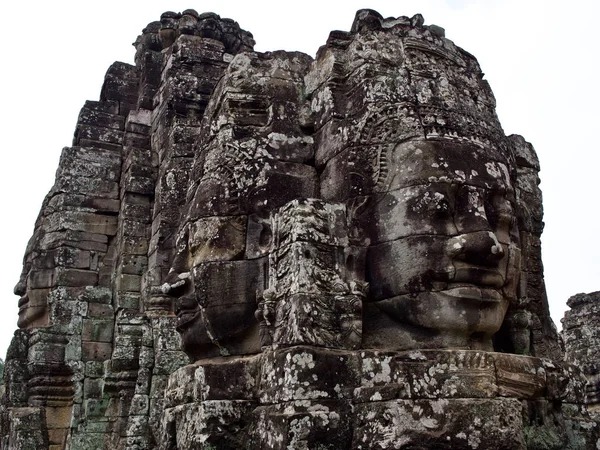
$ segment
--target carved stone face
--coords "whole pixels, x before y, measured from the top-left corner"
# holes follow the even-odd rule
[[[169,294],[176,297],[177,329],[181,336],[183,349],[194,358],[222,355],[251,353],[259,350],[257,323],[254,318],[254,312],[256,308],[256,292],[260,283],[264,278],[262,260],[236,260],[196,261],[206,254],[210,254],[214,260],[216,254],[225,255],[235,242],[235,227],[221,227],[207,237],[203,235],[201,241],[205,244],[196,246],[193,236],[183,247],[183,254],[193,262],[191,269],[185,272],[180,272],[176,279],[168,280]],[[216,239],[219,230],[225,235],[223,242]]]
[[[17,326],[22,329],[45,326],[48,321],[48,307],[47,298],[49,291],[48,289],[39,289],[31,290],[27,289],[27,283],[25,279],[21,279],[14,289],[14,294],[20,296],[18,303],[19,310]]]
[[[491,336],[499,330],[509,304],[516,294],[520,254],[514,209],[514,194],[506,158],[492,149],[485,149],[469,144],[444,141],[411,141],[399,145],[392,151],[388,191],[370,197],[362,215],[371,215],[368,237],[370,241],[367,270],[374,306],[390,318],[406,332],[398,346],[414,347],[461,347],[484,348],[489,346]]]
[[[177,314],[177,329],[181,336],[183,349],[194,358],[257,352],[259,348],[257,329],[258,325],[253,317],[257,302],[253,294],[256,290],[256,280],[260,279],[259,268],[254,262],[240,261],[228,262],[222,263],[199,265],[192,270],[196,281],[187,282],[183,292],[176,302]]]

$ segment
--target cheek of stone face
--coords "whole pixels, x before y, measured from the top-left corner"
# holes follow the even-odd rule
[[[245,250],[246,236],[246,216],[222,216],[220,217],[212,217],[202,218],[191,224],[190,229],[189,248],[192,259],[192,264],[196,265],[201,262],[209,261],[230,260],[239,259],[243,254]]]
[[[19,306],[24,308],[19,310],[18,327],[21,328],[30,328],[44,326],[48,325],[48,302],[47,298],[50,291],[49,289],[30,289],[24,297],[19,300]]]
[[[447,236],[417,235],[396,240],[369,247],[367,255],[367,272],[372,300],[379,300],[399,295],[420,292],[445,289],[448,282],[454,277],[454,268],[450,259],[445,255],[444,247],[447,240]]]
[[[19,328],[30,328],[43,326],[47,324],[47,307],[27,307],[26,309],[19,313],[19,318],[17,324]]]

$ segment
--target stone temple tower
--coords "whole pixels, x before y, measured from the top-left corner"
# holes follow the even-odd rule
[[[523,137],[505,135],[495,113],[495,98],[475,58],[448,39],[440,26],[425,25],[423,16],[384,18],[373,10],[359,10],[349,31],[333,31],[314,58],[300,52],[255,52],[253,36],[232,20],[190,10],[165,13],[136,39],[135,65],[115,62],[108,70],[98,101],[86,101],[79,115],[73,145],[63,150],[54,186],[43,202],[15,292],[20,297],[18,327],[7,356],[0,416],[0,447],[14,449],[596,449],[599,444],[595,355],[577,341],[581,332],[596,336],[592,323],[581,325],[576,310],[570,317],[566,359],[548,310],[541,257],[542,208],[536,151]],[[575,297],[570,306],[593,304],[591,298]]]

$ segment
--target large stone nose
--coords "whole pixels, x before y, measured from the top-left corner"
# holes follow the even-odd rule
[[[26,292],[27,288],[27,283],[25,277],[21,277],[19,281],[14,287],[13,291],[15,295],[20,296],[24,296]]]
[[[500,260],[504,258],[505,252],[494,233],[490,231],[479,231],[475,232],[462,234],[449,239],[446,245],[446,254],[455,260],[459,260],[476,265],[483,266],[496,266]]]

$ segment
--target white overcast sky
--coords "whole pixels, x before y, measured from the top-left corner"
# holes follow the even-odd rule
[[[506,134],[519,133],[534,145],[541,160],[546,229],[542,237],[546,281],[552,316],[559,329],[569,295],[600,290],[600,244],[595,240],[600,216],[597,196],[600,159],[598,131],[600,119],[600,41],[598,28],[600,2],[596,0],[555,1],[551,0],[370,0],[232,1],[228,0],[62,1],[45,1],[5,2],[0,8],[3,19],[0,31],[4,48],[0,68],[0,124],[2,148],[0,185],[1,212],[0,299],[0,355],[3,359],[17,322],[17,297],[11,293],[20,273],[22,257],[44,196],[52,185],[62,147],[70,145],[78,113],[85,100],[97,100],[107,67],[116,60],[133,63],[134,50],[131,44],[147,23],[159,19],[161,12],[193,8],[200,12],[212,11],[235,20],[254,35],[257,51],[298,50],[314,56],[332,29],[349,30],[357,8],[372,8],[386,17],[423,13],[426,24],[436,24],[446,29],[446,37],[476,56],[497,98],[497,111]]]

